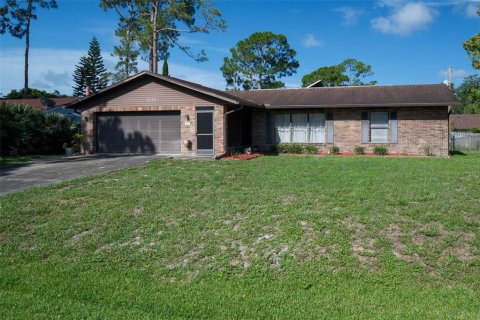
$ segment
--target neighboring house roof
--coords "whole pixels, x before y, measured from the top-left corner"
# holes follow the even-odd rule
[[[48,109],[46,101],[41,101],[45,99],[35,98],[33,99],[2,99],[1,102],[5,102],[10,105],[17,104],[25,105],[30,106],[34,109],[40,110],[44,110]],[[78,99],[79,98],[73,97],[68,97],[64,98],[48,98],[48,100],[50,100],[54,102],[56,107],[57,106],[67,105]]]
[[[137,74],[103,89],[96,93],[81,99],[71,104],[68,108],[81,108],[83,103],[121,86],[123,85],[144,77],[150,77],[176,85],[219,100],[224,101],[230,104],[251,106],[252,107],[259,107],[258,105],[242,98],[223,91],[210,88],[191,82],[168,76],[165,76],[146,71],[143,71]]]
[[[307,86],[306,87],[306,88],[319,87],[323,87],[323,80],[321,79],[319,80],[318,80],[314,82]]]
[[[73,110],[75,109],[71,109],[64,107],[66,106],[60,106],[58,107],[52,108],[44,110],[43,109],[43,113],[47,114],[50,113],[57,113],[64,116],[76,121],[80,122],[80,115]]]
[[[459,130],[468,130],[472,128],[480,128],[480,114],[452,114],[449,119],[450,127]]]
[[[292,89],[267,89],[244,91],[227,91],[231,94],[264,106],[268,109],[322,107],[326,108],[349,107],[394,107],[439,106],[450,106],[458,104],[458,100],[451,92],[447,86],[443,84],[428,84],[426,85],[402,85],[380,86],[324,87],[319,87]]]

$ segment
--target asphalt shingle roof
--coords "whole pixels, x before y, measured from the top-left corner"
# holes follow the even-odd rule
[[[403,85],[381,86],[334,87],[324,87],[289,89],[268,89],[244,91],[227,91],[227,92],[240,98],[248,100],[260,105],[264,105],[267,109],[272,108],[313,107],[353,107],[376,106],[380,107],[397,106],[430,106],[455,105],[459,102],[446,85],[442,84],[429,84],[425,85]]]

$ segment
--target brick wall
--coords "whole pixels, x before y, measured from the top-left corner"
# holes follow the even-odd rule
[[[181,151],[182,155],[196,155],[196,118],[195,105],[188,105],[186,106],[126,106],[116,107],[112,106],[104,107],[94,107],[82,110],[81,117],[81,126],[83,137],[82,152],[86,154],[96,153],[96,114],[103,112],[127,112],[136,111],[140,112],[153,111],[180,111],[181,131]],[[215,105],[214,115],[214,154],[220,154],[224,152],[223,116],[224,110],[224,106]],[[189,140],[192,142],[190,149],[183,142]],[[190,124],[187,124],[187,116],[188,115]]]
[[[394,144],[380,144],[386,145],[390,153],[401,153],[423,155],[425,146],[430,147],[434,155],[439,156],[448,156],[448,107],[426,107],[392,108],[384,109],[374,108],[352,108],[332,109],[334,114],[334,144],[316,144],[320,152],[327,152],[332,145],[338,146],[341,152],[353,152],[354,146],[364,146],[367,152],[371,152],[376,144],[369,143],[365,144],[361,144],[361,113],[367,111],[396,111],[398,119],[398,143]],[[263,149],[268,149],[265,126],[266,120],[266,111],[256,111],[252,113],[252,143]],[[276,112],[272,110],[272,115]],[[300,112],[298,109],[294,112]]]

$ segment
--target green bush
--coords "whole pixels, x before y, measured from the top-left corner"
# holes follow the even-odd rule
[[[329,153],[332,154],[338,154],[340,152],[340,148],[337,146],[333,146],[329,148]]]
[[[318,152],[318,148],[314,145],[306,145],[305,148],[305,152],[308,154],[316,154]]]
[[[63,153],[62,147],[64,143],[70,144],[75,133],[79,131],[79,124],[68,118],[55,113],[45,114],[41,110],[36,110],[28,106],[20,105],[8,105],[3,102],[0,106],[0,154],[5,155],[40,154]]]
[[[480,133],[480,128],[474,127],[470,129],[470,132],[473,133]]]
[[[366,154],[365,153],[365,148],[361,146],[355,146],[354,149],[355,154],[360,155]]]
[[[299,154],[303,153],[304,152],[304,148],[302,145],[294,143],[290,143],[286,144],[281,143],[276,145],[276,152],[279,153]]]
[[[75,133],[73,136],[72,141],[72,146],[74,150],[74,152],[81,152],[81,145],[83,137],[83,135],[79,133]]]
[[[287,149],[286,146],[288,145],[284,144],[276,144],[274,147],[274,152],[277,153],[287,153]]]
[[[288,152],[292,154],[300,154],[304,152],[304,147],[302,145],[293,143],[295,144],[289,144],[288,147]]]
[[[387,154],[388,152],[388,151],[387,147],[383,146],[375,146],[373,149],[374,154],[376,155],[383,156]]]

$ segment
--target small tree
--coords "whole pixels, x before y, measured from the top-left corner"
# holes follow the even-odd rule
[[[86,87],[89,87],[91,92],[95,93],[107,86],[108,82],[108,77],[109,75],[104,66],[100,46],[98,41],[95,36],[90,43],[89,49],[87,55],[80,58],[79,64],[76,67],[73,79],[75,84],[73,88],[74,90],[74,95],[79,96],[84,96],[85,94]]]
[[[300,64],[295,58],[297,52],[290,47],[285,35],[281,34],[275,34],[271,32],[256,32],[246,39],[239,41],[234,48],[230,49],[231,57],[225,57],[223,66],[221,68],[223,75],[227,82],[227,87],[237,89],[241,88],[248,90],[253,88],[260,89],[284,87],[284,83],[278,80],[280,78],[293,75]]]

